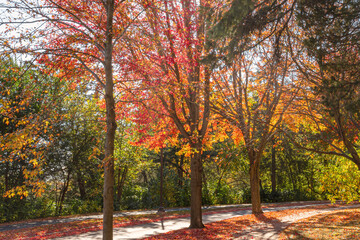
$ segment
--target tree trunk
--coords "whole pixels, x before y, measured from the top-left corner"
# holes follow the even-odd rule
[[[163,148],[161,148],[160,153],[160,192],[159,190],[160,195],[159,212],[160,212],[164,211],[163,204],[163,171],[164,165],[163,152]]]
[[[338,128],[338,133],[346,148],[350,154],[352,158],[351,160],[355,163],[359,170],[360,170],[360,158],[358,153],[351,142],[349,140],[346,135],[346,131],[344,129],[342,121],[340,111],[338,106],[335,111],[335,118]]]
[[[105,145],[104,175],[104,181],[103,204],[103,240],[113,240],[113,214],[114,208],[113,204],[114,188],[114,143],[116,127],[115,114],[115,104],[111,87],[111,91],[110,89],[106,91],[105,99],[106,101],[107,129]]]
[[[178,185],[181,189],[183,185],[183,167],[184,155],[181,155],[180,157],[180,161],[177,169],[178,175]]]
[[[5,187],[5,192],[9,191],[10,189],[9,174],[10,176],[10,165],[8,161],[4,161],[6,162],[5,173],[5,177],[4,181]],[[5,205],[8,205],[10,202],[10,198],[6,197],[4,199],[3,197]]]
[[[250,154],[249,153],[250,167],[250,180],[251,194],[252,212],[253,214],[262,213],[261,203],[260,190],[260,157],[254,153]]]
[[[293,191],[296,191],[297,187],[296,181],[294,175],[293,170],[292,172],[291,164],[286,161],[285,163],[287,168],[288,168],[289,173],[288,175],[292,183],[293,189]],[[288,158],[290,157],[288,156],[284,156]]]
[[[117,194],[118,203],[121,204],[121,201],[123,189],[126,178],[127,173],[128,169],[129,168],[125,166],[122,172],[120,167],[119,166],[118,177]]]
[[[202,211],[201,207],[202,203],[202,173],[201,150],[201,144],[196,144],[198,145],[192,146],[192,151],[194,151],[191,155],[191,211],[190,228],[203,228],[204,226],[202,222]]]
[[[106,0],[106,9],[107,19],[105,49],[104,57],[105,83],[105,93],[106,115],[106,130],[107,128],[105,143],[104,175],[103,205],[103,240],[113,240],[113,229],[114,193],[114,145],[116,126],[117,128],[116,122],[115,107],[114,92],[113,71],[112,64],[113,42],[113,24],[114,4],[114,0]]]
[[[66,192],[67,192],[70,180],[71,171],[69,169],[68,173],[67,178],[65,182],[62,190],[60,194],[59,200],[58,215],[61,215],[63,206],[63,203],[65,199]]]
[[[10,170],[9,170],[10,168],[9,163],[10,162],[6,161],[5,174],[5,183],[4,181],[5,187],[5,192],[9,191],[10,190],[9,181],[9,174]],[[4,198],[7,199],[9,198]]]
[[[144,184],[148,184],[148,178],[145,170],[143,170],[142,173],[144,181]]]
[[[276,153],[275,148],[276,147],[272,146],[271,163],[271,185],[272,193],[275,193],[276,191]],[[274,146],[274,141],[272,142],[273,144]]]
[[[80,197],[82,200],[86,199],[86,190],[84,180],[82,176],[81,171],[77,171],[77,180],[79,189]]]

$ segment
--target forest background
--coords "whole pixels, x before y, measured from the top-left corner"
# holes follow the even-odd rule
[[[222,1],[158,0],[74,1],[46,0],[42,1],[11,0],[1,3],[0,132],[0,223],[33,218],[104,211],[104,233],[114,210],[191,206],[191,227],[202,227],[201,205],[244,203],[251,202],[253,213],[261,212],[261,202],[271,202],[330,199],[350,201],[359,200],[360,174],[359,142],[360,118],[359,112],[360,40],[360,5],[358,0],[337,1],[333,0],[234,0]]]

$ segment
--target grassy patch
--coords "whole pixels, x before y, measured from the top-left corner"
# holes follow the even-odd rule
[[[307,239],[326,240],[349,239],[353,240],[360,239],[360,209],[350,209],[346,210],[341,210],[334,212],[317,215],[297,222],[291,225],[282,232],[279,239]]]

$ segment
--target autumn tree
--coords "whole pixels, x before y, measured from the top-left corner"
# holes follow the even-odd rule
[[[59,79],[41,72],[39,69],[29,62],[23,62],[19,59],[3,56],[0,61],[0,157],[0,165],[1,193],[4,213],[2,221],[18,220],[25,217],[29,212],[26,206],[35,197],[39,197],[45,192],[46,186],[44,179],[43,169],[46,163],[46,154],[50,143],[54,136],[51,132],[53,126],[59,119],[57,109],[65,91],[66,87]],[[38,216],[39,211],[33,217]]]
[[[63,92],[54,86],[59,84],[59,79],[44,75],[29,63],[20,64],[11,59],[5,58],[1,60],[0,77],[1,108],[0,115],[1,136],[0,147],[2,159],[2,164],[5,164],[4,168],[9,170],[5,172],[5,191],[4,196],[11,197],[18,195],[25,197],[32,191],[39,195],[44,191],[44,184],[38,175],[42,172],[42,165],[44,162],[44,154],[47,148],[49,142],[46,140],[53,138],[49,134],[47,139],[44,137],[56,120],[49,117],[53,114],[56,115],[53,109],[59,102],[59,98]],[[16,169],[20,181],[16,184],[9,184],[14,179],[10,179],[10,169]]]
[[[170,119],[176,127],[181,136],[186,139],[191,159],[191,219],[190,228],[203,228],[201,209],[202,169],[201,155],[206,137],[210,113],[210,90],[211,67],[201,62],[202,58],[207,50],[205,48],[206,37],[205,32],[209,8],[216,3],[203,0],[200,1],[155,1],[148,9],[140,27],[139,25],[141,35],[133,35],[128,45],[131,68],[136,79],[142,79],[141,86],[144,90],[144,94],[153,100],[147,103],[157,106],[161,106],[158,112],[160,116]]]
[[[18,11],[18,19],[11,19],[7,22],[13,26],[23,23],[40,23],[34,30],[28,31],[27,35],[35,34],[36,39],[31,42],[32,49],[20,49],[27,52],[36,52],[44,57],[40,61],[55,68],[74,69],[90,82],[95,81],[101,86],[106,104],[106,134],[104,168],[104,222],[103,235],[104,239],[112,239],[114,170],[114,140],[116,127],[115,112],[114,86],[116,82],[114,75],[114,66],[113,62],[114,54],[121,55],[120,39],[129,25],[140,13],[135,6],[138,2],[133,2],[121,0],[91,1],[64,1],[50,0],[42,2],[36,2],[23,0],[9,2],[8,11]],[[121,73],[120,65],[116,65],[115,69],[117,75]]]
[[[260,188],[260,162],[265,148],[279,128],[292,100],[296,94],[295,85],[297,85],[296,80],[290,73],[292,69],[286,39],[283,33],[291,18],[293,5],[285,2],[276,2],[272,5],[267,1],[259,1],[253,7],[248,9],[239,20],[242,24],[234,24],[228,17],[234,7],[240,7],[235,0],[232,7],[226,12],[212,30],[214,39],[228,39],[229,44],[219,45],[223,50],[223,56],[218,54],[211,56],[224,59],[219,66],[220,71],[215,79],[216,94],[212,102],[212,109],[230,124],[239,129],[243,137],[250,165],[250,178],[252,209],[253,213],[261,213]],[[229,21],[227,25],[231,34],[227,38],[222,36],[217,30],[218,26],[222,26]],[[257,25],[253,21],[260,17],[263,21]],[[261,14],[266,14],[263,20]]]

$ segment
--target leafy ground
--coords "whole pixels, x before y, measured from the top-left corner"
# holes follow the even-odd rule
[[[64,223],[60,223],[20,229],[0,232],[0,240],[11,239],[25,239],[29,240],[48,239],[73,235],[77,235],[83,233],[102,230],[102,219],[89,219],[91,220],[76,221]],[[118,217],[114,218],[114,228],[120,227],[131,226],[154,222],[163,220],[181,218],[190,216],[188,210],[181,211],[165,212],[160,215],[156,214],[133,215]],[[203,210],[204,214],[214,214],[220,212],[227,212],[250,209],[251,208],[227,208],[225,209],[215,211],[210,209],[208,210]],[[32,220],[28,220],[26,221],[16,222],[15,224],[28,222]],[[56,218],[48,218],[45,220],[52,220]],[[38,219],[37,221],[41,221],[45,219]]]
[[[224,239],[239,238],[241,235],[241,230],[253,225],[269,222],[274,223],[280,223],[280,219],[285,216],[298,214],[304,212],[311,211],[318,209],[330,208],[340,206],[339,205],[321,205],[308,207],[301,209],[292,209],[274,212],[270,212],[259,215],[247,215],[209,224],[203,229],[184,229],[163,234],[148,238],[146,239]],[[71,222],[40,226],[0,232],[0,239],[30,239],[28,240],[47,239],[80,234],[85,232],[98,231],[102,229],[102,219],[92,219],[90,220],[77,221]],[[189,216],[188,210],[178,212],[167,212],[160,216],[156,214],[138,215],[127,216],[114,218],[114,228],[128,226],[136,225],[169,219],[175,219]],[[203,214],[214,214],[222,212],[227,212],[250,209],[248,208],[232,208],[220,210],[205,210]],[[266,207],[299,205],[297,204],[273,204]]]
[[[253,227],[264,228],[264,225],[269,225],[273,226],[278,225],[282,225],[281,219],[287,216],[295,216],[306,212],[310,212],[316,210],[338,207],[340,205],[324,205],[322,206],[316,206],[299,209],[291,209],[273,212],[267,212],[263,214],[253,215],[255,214],[246,215],[212,223],[206,225],[206,228],[202,229],[183,229],[170,232],[146,238],[143,239],[148,240],[156,240],[161,239],[165,240],[182,239],[192,240],[205,239],[217,240],[224,239],[249,239],[242,234]],[[309,239],[307,238],[297,238],[300,239]],[[356,238],[347,238],[350,239],[358,239]],[[312,238],[316,240],[320,238]],[[283,239],[288,239],[283,236]],[[323,239],[329,239],[328,237]],[[338,237],[333,239],[339,239]]]
[[[353,240],[360,239],[360,209],[348,209],[319,215],[312,217],[306,219],[295,223],[291,225],[282,232],[279,239],[315,239],[319,240],[321,239],[325,240],[340,239],[349,239]]]

